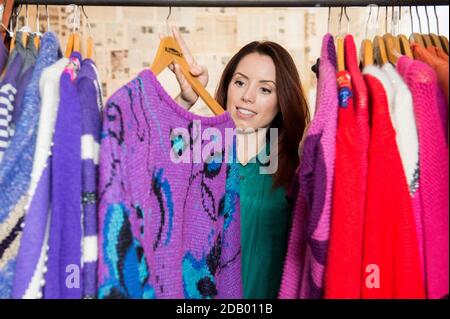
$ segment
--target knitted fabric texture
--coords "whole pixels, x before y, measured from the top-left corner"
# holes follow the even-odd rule
[[[45,260],[47,256],[48,232],[48,223],[50,219],[51,175],[51,146],[59,101],[59,83],[62,72],[68,62],[68,58],[62,58],[44,70],[40,79],[41,108],[36,146],[33,162],[33,167],[29,191],[30,205],[25,218],[25,224],[18,254],[13,289],[13,298],[33,299],[42,297],[42,279],[44,278]]]
[[[419,187],[419,145],[417,129],[412,96],[406,84],[392,65],[388,63],[383,66],[382,69],[387,78],[391,83],[393,96],[392,99],[392,106],[390,106],[390,113],[393,125],[396,132],[396,140],[408,186],[410,195],[413,202],[413,209],[416,225],[422,273],[424,276],[423,251],[423,239],[422,214],[421,208],[418,202],[417,190]]]
[[[104,110],[100,156],[99,209],[99,298],[242,298],[238,164],[225,162],[230,155],[235,159],[234,142],[222,144],[226,128],[234,129],[234,124],[228,112],[216,117],[202,117],[188,112],[180,106],[168,95],[150,70],[144,70],[134,79],[116,92],[108,101]],[[215,140],[215,148],[205,145],[208,138]],[[202,148],[207,159],[203,160],[198,156]]]
[[[407,84],[413,96],[414,110],[417,123],[419,139],[420,196],[423,213],[422,218],[423,222],[426,284],[428,298],[441,298],[449,293],[449,203],[448,199],[449,193],[449,179],[448,172],[449,158],[448,147],[446,141],[447,133],[445,128],[438,124],[442,121],[439,110],[443,108],[446,109],[445,100],[439,88],[437,76],[429,66],[421,62],[402,57],[398,62],[397,69]]]
[[[48,260],[44,298],[49,299],[78,299],[82,297],[81,254],[82,228],[81,215],[81,186],[82,176],[81,153],[81,107],[75,81],[76,76],[80,66],[81,55],[77,52],[73,52],[69,63],[62,73],[60,81],[60,98],[53,140],[52,177],[52,191],[51,222],[50,226]]]
[[[437,75],[438,82],[440,87],[443,91],[445,95],[447,102],[448,107],[449,95],[449,63],[448,61],[433,55],[425,48],[414,42],[411,46],[415,59],[419,60],[427,64],[432,67],[435,71]]]
[[[15,54],[12,62],[7,69],[0,88],[0,164],[5,151],[9,145],[11,137],[11,129],[12,115],[14,107],[18,84],[18,78],[23,64],[23,60],[20,54]]]
[[[304,138],[302,155],[296,177],[299,190],[296,196],[297,200],[294,207],[287,254],[283,274],[279,298],[321,298],[323,294],[324,269],[327,255],[329,234],[333,182],[334,176],[335,147],[338,105],[336,75],[336,53],[332,35],[326,34],[323,39],[319,70],[319,76],[317,94],[316,113]]]
[[[97,291],[97,272],[98,250],[97,244],[98,240],[97,223],[97,196],[98,168],[100,141],[101,122],[100,113],[102,106],[102,95],[100,87],[101,83],[98,77],[94,62],[89,59],[83,60],[81,68],[77,78],[77,88],[81,106],[82,135],[81,140],[82,176],[82,182],[83,232],[82,257],[83,289],[83,298],[92,298],[96,297]]]
[[[408,188],[395,138],[395,132],[389,116],[388,101],[385,91],[380,81],[370,73],[370,67],[365,67],[364,72],[364,78],[368,87],[372,113],[371,141],[369,151],[368,185],[366,214],[364,220],[364,227],[362,281],[362,298],[425,298],[425,291],[421,273],[420,260],[415,223]]]
[[[346,71],[342,71],[337,74],[339,90],[339,102],[338,125],[336,139],[336,153],[335,172],[333,190],[333,200],[331,218],[331,225],[328,254],[326,269],[325,290],[325,298],[360,298],[363,227],[363,219],[364,215],[361,189],[366,180],[362,180],[361,167],[361,148],[360,137],[354,109],[354,99],[352,91],[350,74]]]
[[[59,45],[55,34],[47,31],[42,39],[38,58],[33,73],[32,78],[28,86],[23,100],[22,113],[10,145],[6,151],[0,169],[0,224],[0,298],[9,298],[11,294],[15,263],[22,232],[27,200],[27,193],[30,181],[34,155],[40,110],[39,80],[43,69],[51,65],[58,59]]]

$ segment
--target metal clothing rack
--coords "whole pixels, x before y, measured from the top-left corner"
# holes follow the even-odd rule
[[[434,6],[449,6],[448,0],[186,0],[94,0],[18,0],[13,3],[16,5],[24,4],[37,5],[70,5],[68,4],[91,6],[137,6],[192,7],[363,7],[371,5],[383,6],[425,6],[429,5]]]

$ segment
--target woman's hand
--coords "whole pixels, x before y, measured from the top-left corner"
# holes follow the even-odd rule
[[[172,27],[172,32],[175,39],[180,46],[185,59],[190,67],[190,72],[193,77],[196,77],[203,86],[206,87],[209,78],[208,71],[206,67],[198,64],[193,57],[189,49],[181,36],[178,31],[177,27]],[[178,103],[188,109],[194,105],[198,98],[198,95],[193,89],[181,71],[181,67],[177,64],[172,63],[169,67],[170,70],[175,73],[178,82],[181,90],[181,92],[175,99]],[[160,33],[159,38],[161,39],[164,37]]]

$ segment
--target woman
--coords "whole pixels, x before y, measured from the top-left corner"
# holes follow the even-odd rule
[[[275,42],[254,42],[246,45],[229,61],[222,74],[215,97],[217,101],[229,111],[238,131],[237,137],[238,159],[240,163],[240,188],[243,292],[245,298],[277,298],[287,246],[288,232],[292,207],[286,197],[299,162],[298,147],[309,119],[308,107],[302,90],[299,76],[292,58],[286,50]],[[175,98],[178,103],[188,109],[197,101],[198,97],[181,72],[179,65],[169,67],[175,73],[182,92]],[[206,68],[197,64],[175,27],[172,32],[180,45],[191,68],[191,72],[205,87],[208,80],[208,72]],[[273,160],[277,161],[276,171],[264,171],[264,167],[273,167]],[[269,128],[277,128],[278,137],[273,144],[273,131]],[[270,162],[265,160],[270,153]]]

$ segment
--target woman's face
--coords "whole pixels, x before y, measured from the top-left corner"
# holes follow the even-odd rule
[[[237,128],[244,129],[251,128],[255,129],[268,127],[279,111],[276,88],[276,73],[275,66],[272,60],[269,56],[256,53],[251,53],[242,58],[238,64],[234,74],[228,87],[227,96],[227,108]]]

